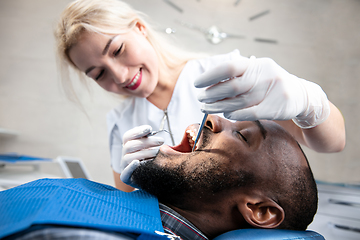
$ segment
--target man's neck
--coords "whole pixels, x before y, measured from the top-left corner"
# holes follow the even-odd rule
[[[211,207],[206,210],[202,208],[197,208],[197,210],[185,210],[178,208],[174,206],[168,205],[170,207],[180,214],[189,221],[195,226],[209,238],[211,239],[223,233],[233,230],[243,228],[240,226],[243,226],[245,221],[242,216],[234,211],[231,214],[229,211],[219,207],[219,206],[215,207]]]

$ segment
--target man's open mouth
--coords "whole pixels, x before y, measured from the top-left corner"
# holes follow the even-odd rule
[[[194,145],[197,134],[199,128],[199,124],[194,124],[187,127],[182,140],[180,144],[176,146],[170,148],[178,152],[184,153],[188,153],[192,152],[192,149]],[[195,151],[196,150],[199,144],[197,144],[197,146],[195,147]]]

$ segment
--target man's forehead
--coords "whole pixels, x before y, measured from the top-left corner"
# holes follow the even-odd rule
[[[276,122],[269,120],[257,120],[255,121],[247,122],[248,126],[255,126],[261,134],[264,141],[263,142],[265,149],[269,147],[273,150],[277,149],[278,152],[284,151],[284,152],[288,151],[292,152],[294,151],[298,152],[301,151],[296,140],[289,132]]]
[[[273,121],[267,120],[261,120],[260,123],[265,129],[268,133],[267,140],[270,140],[270,145],[272,149],[274,146],[278,146],[279,153],[281,152],[285,155],[283,159],[290,163],[297,165],[308,166],[307,158],[300,145],[292,135],[285,129],[280,125]]]
[[[268,132],[272,132],[272,134],[276,133],[278,135],[287,135],[291,137],[290,133],[287,132],[282,126],[275,122],[271,120],[257,120],[253,122],[260,128],[260,131],[263,131],[265,135],[268,135]]]

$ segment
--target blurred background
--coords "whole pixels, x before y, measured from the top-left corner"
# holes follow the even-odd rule
[[[333,154],[320,154],[305,148],[315,176],[318,180],[345,183],[360,183],[360,126],[360,96],[360,0],[169,0],[125,0],[136,9],[145,12],[157,29],[172,38],[181,46],[190,50],[217,54],[229,52],[237,48],[243,56],[270,57],[292,74],[317,83],[322,86],[329,98],[342,112],[346,121],[347,143],[344,152]],[[60,13],[71,0],[0,0],[0,153],[15,153],[50,158],[61,156],[70,156],[82,159],[93,180],[112,185],[113,181],[109,152],[106,122],[106,113],[118,104],[119,99],[114,98],[92,82],[90,95],[84,88],[79,95],[86,113],[66,98],[60,87],[58,70],[56,64],[53,30]],[[49,171],[58,171],[52,166],[43,166]]]

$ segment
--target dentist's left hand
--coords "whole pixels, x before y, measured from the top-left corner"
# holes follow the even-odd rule
[[[126,184],[131,186],[136,187],[131,181],[131,176],[135,169],[140,165],[142,160],[148,160],[154,158],[157,154],[161,145],[164,143],[164,138],[157,136],[153,136],[145,137],[152,131],[152,127],[148,125],[142,125],[129,130],[124,134],[123,139],[123,144],[122,158],[120,166],[123,171],[121,172],[120,179]]]

